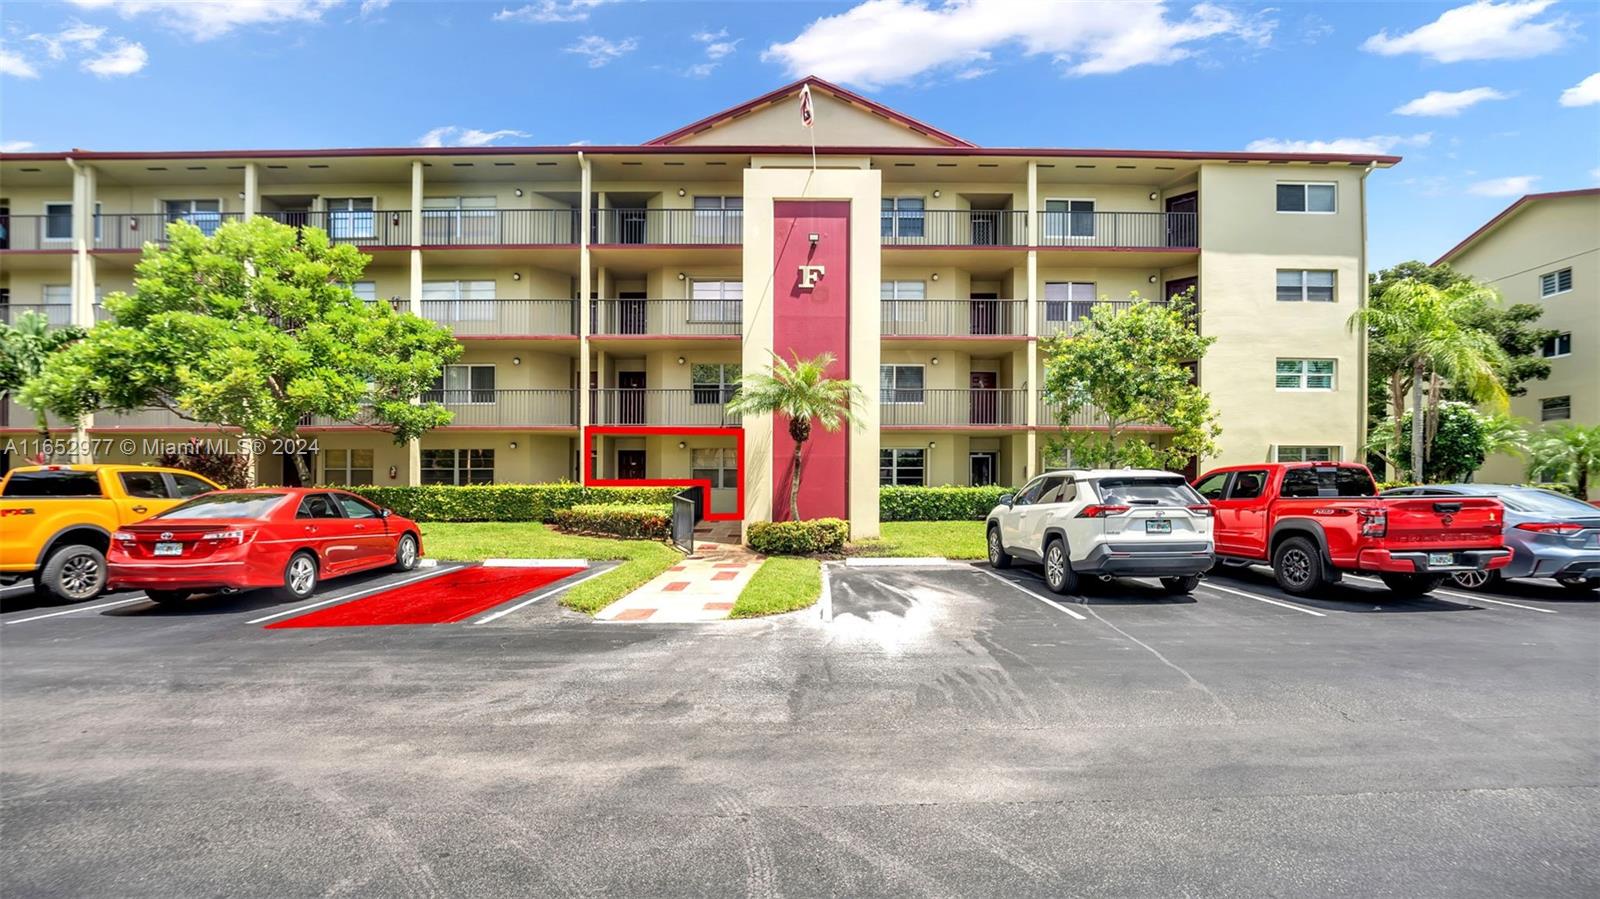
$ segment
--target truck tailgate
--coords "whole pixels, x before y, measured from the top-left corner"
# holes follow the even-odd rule
[[[1500,547],[1503,542],[1504,511],[1498,500],[1486,497],[1396,497],[1381,500],[1388,512],[1386,537],[1379,543],[1384,547],[1395,551],[1436,549],[1479,549]]]

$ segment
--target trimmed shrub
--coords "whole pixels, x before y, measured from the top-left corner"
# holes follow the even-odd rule
[[[569,532],[633,539],[665,540],[670,537],[671,507],[658,505],[580,504],[555,512],[555,526]]]
[[[1002,494],[1014,492],[1013,488],[997,486],[973,487],[956,486],[920,487],[882,486],[880,490],[880,520],[885,522],[918,521],[983,520],[997,503]]]
[[[574,483],[545,484],[441,485],[405,486],[364,486],[345,488],[401,515],[420,521],[460,522],[479,521],[534,521],[552,523],[558,511],[582,504],[670,505],[672,496],[682,489],[677,487],[588,487]]]
[[[748,544],[753,551],[767,555],[841,554],[849,534],[849,522],[834,518],[812,519],[814,520],[751,523],[748,528]]]

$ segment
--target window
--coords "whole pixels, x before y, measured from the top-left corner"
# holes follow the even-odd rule
[[[693,201],[694,214],[693,241],[700,243],[717,243],[738,242],[742,240],[742,196],[694,196]]]
[[[10,497],[45,498],[74,497],[97,497],[103,495],[98,477],[94,472],[65,470],[15,471],[6,483],[3,496]]]
[[[1570,267],[1561,270],[1549,272],[1540,275],[1540,297],[1547,297],[1572,290],[1572,271]]]
[[[378,510],[361,499],[351,495],[335,494],[334,497],[348,519],[371,519],[380,517]]]
[[[1286,471],[1280,491],[1281,495],[1287,497],[1358,497],[1375,495],[1376,487],[1371,477],[1364,468],[1345,466],[1291,468]]]
[[[732,363],[695,363],[691,365],[692,391],[692,401],[695,405],[714,404],[725,404],[731,399],[740,382],[742,368],[740,364]]]
[[[221,221],[220,201],[213,199],[188,199],[184,200],[169,200],[162,202],[167,222],[185,221],[196,226],[208,236],[214,234]]]
[[[1276,363],[1276,374],[1275,385],[1278,390],[1303,390],[1328,391],[1334,388],[1335,360],[1301,359],[1279,359]]]
[[[470,484],[488,484],[494,482],[494,449],[422,449],[421,454],[421,483],[426,484],[463,485]]]
[[[63,284],[43,285],[41,292],[41,302],[46,308],[42,310],[51,325],[60,326],[71,324],[71,306],[72,300],[71,285]]]
[[[248,493],[214,493],[198,497],[153,516],[157,519],[215,519],[262,518],[286,498],[286,494],[252,492]]]
[[[1228,493],[1227,499],[1232,500],[1253,499],[1261,496],[1267,480],[1267,472],[1263,470],[1243,471],[1235,473],[1231,488]]]
[[[1224,472],[1209,476],[1197,484],[1195,489],[1202,497],[1209,501],[1221,499],[1227,482],[1228,473]]]
[[[374,302],[378,300],[376,282],[370,281],[358,281],[347,285],[359,301]]]
[[[1280,212],[1301,213],[1334,213],[1336,209],[1336,185],[1332,183],[1277,183],[1276,188],[1276,210]]]
[[[209,493],[217,489],[202,479],[192,476],[183,474],[170,474],[175,490],[175,497],[185,499]]]
[[[1101,479],[1096,484],[1101,503],[1119,505],[1137,504],[1148,505],[1185,506],[1197,503],[1202,499],[1188,484],[1181,475],[1165,476],[1121,476]]]
[[[691,281],[692,300],[689,312],[689,320],[693,323],[742,324],[742,280],[696,280]]]
[[[1063,240],[1093,238],[1095,234],[1095,201],[1091,199],[1046,199],[1043,217],[1043,236],[1047,239]]]
[[[1570,331],[1549,337],[1543,344],[1542,355],[1546,358],[1557,358],[1571,355],[1571,348],[1572,336]]]
[[[43,207],[44,213],[44,240],[64,241],[72,239],[72,203],[45,203]]]
[[[328,234],[332,240],[372,239],[376,237],[376,223],[375,202],[372,197],[362,198],[326,198],[324,203],[328,216]]]
[[[1076,483],[1066,477],[1053,477],[1046,480],[1037,502],[1041,504],[1071,502],[1076,496]]]
[[[433,387],[423,395],[423,401],[449,404],[467,404],[472,403],[487,404],[495,402],[495,366],[491,364],[471,365],[446,365],[440,377],[434,381]]]
[[[1097,300],[1096,285],[1092,282],[1046,282],[1044,291],[1045,311],[1045,322],[1074,322],[1087,317]]]
[[[429,304],[423,307],[424,316],[436,322],[494,321],[496,317],[495,301],[497,293],[497,282],[493,280],[445,280],[423,282],[422,300]]]
[[[1281,302],[1334,302],[1335,273],[1331,270],[1277,270],[1276,299]]]
[[[925,322],[927,314],[925,281],[882,281],[880,288],[880,298],[886,303],[890,321],[901,322]]]
[[[1541,421],[1566,420],[1571,418],[1571,396],[1567,395],[1541,399]]]
[[[310,494],[303,499],[296,512],[296,519],[337,519],[343,517],[337,506],[328,494]]]
[[[698,480],[708,480],[713,489],[737,487],[738,469],[737,451],[734,447],[714,448],[691,448],[691,477]]]
[[[881,236],[886,237],[911,238],[923,238],[925,234],[925,203],[922,197],[901,197],[897,198],[882,198],[881,203]]]
[[[323,451],[324,469],[323,482],[329,485],[344,486],[357,486],[372,485],[374,481],[374,451],[370,449],[328,449]]]
[[[880,402],[890,404],[920,404],[924,402],[924,368],[919,365],[880,365]]]
[[[124,490],[130,497],[160,499],[167,499],[168,495],[165,483],[160,472],[124,472],[119,475]]]
[[[923,486],[925,478],[925,449],[910,449],[885,448],[880,450],[880,485],[889,486]]]
[[[499,243],[496,225],[496,197],[466,197],[426,197],[423,202],[423,244],[457,244],[466,245]]]
[[[1281,445],[1276,448],[1275,458],[1276,462],[1332,462],[1339,461],[1340,453],[1340,448],[1331,446],[1285,446]]]

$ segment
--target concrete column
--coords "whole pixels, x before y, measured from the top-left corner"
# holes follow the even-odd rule
[[[413,160],[411,166],[410,252],[408,261],[409,277],[409,311],[420,316],[423,275],[422,255],[419,246],[421,234],[424,185],[424,167],[421,160]],[[420,440],[413,439],[407,442],[406,483],[410,486],[420,486]],[[413,402],[420,402],[420,398],[414,398]]]
[[[256,163],[252,162],[246,164],[244,168],[244,185],[243,214],[247,219],[260,213],[259,168]]]
[[[93,326],[96,273],[94,258],[90,252],[94,245],[97,180],[94,168],[68,159],[73,175],[72,210],[72,238],[73,256],[70,267],[70,322],[87,328]],[[88,428],[94,423],[91,413],[74,423],[72,441],[76,451],[71,454],[71,462],[93,462],[88,443]]]
[[[1027,422],[1026,459],[1023,469],[1024,478],[1031,476],[1034,462],[1038,455],[1038,399],[1042,394],[1043,371],[1038,343],[1039,332],[1038,271],[1038,233],[1040,223],[1038,213],[1038,165],[1036,160],[1029,160],[1027,176],[1028,205],[1026,282],[1025,293],[1028,342],[1027,347],[1028,393],[1025,397]]]
[[[592,325],[590,318],[591,272],[589,241],[589,225],[591,218],[592,171],[589,159],[581,151],[578,156],[580,167],[580,191],[579,260],[580,268],[578,289],[579,323],[579,373],[578,378],[579,400],[579,434],[583,436],[591,420],[590,372],[591,368],[589,341]]]

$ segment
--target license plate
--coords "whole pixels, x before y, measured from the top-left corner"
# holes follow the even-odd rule
[[[1445,553],[1428,553],[1429,564],[1437,566],[1447,566],[1455,564],[1455,554],[1447,552]]]
[[[182,544],[175,542],[160,542],[155,545],[153,554],[157,556],[174,556],[181,555],[182,551]]]
[[[1153,533],[1168,534],[1172,532],[1172,522],[1169,520],[1147,520],[1145,523],[1145,529],[1147,533]]]

